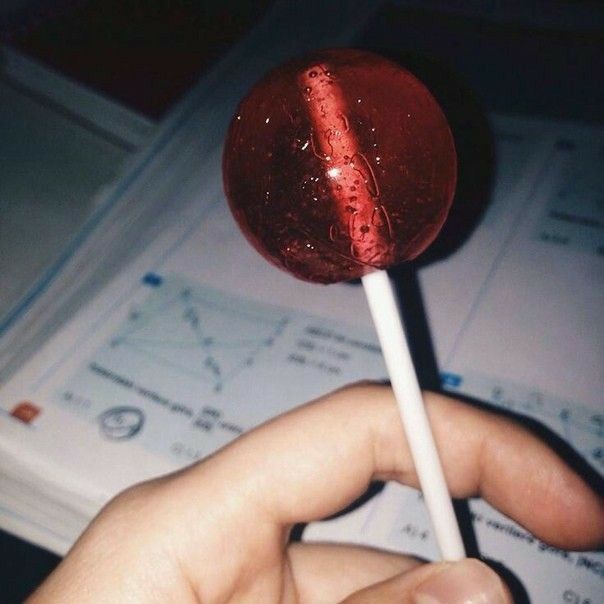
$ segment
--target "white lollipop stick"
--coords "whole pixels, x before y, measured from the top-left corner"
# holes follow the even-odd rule
[[[362,277],[363,284],[386,364],[413,460],[441,554],[443,560],[454,561],[462,559],[466,555],[446,482],[424,405],[422,396],[408,346],[392,285],[386,271],[378,271]]]

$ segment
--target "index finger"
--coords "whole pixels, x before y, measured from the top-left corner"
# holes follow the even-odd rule
[[[203,471],[229,477],[229,499],[239,493],[253,522],[261,518],[281,526],[320,519],[338,511],[362,494],[373,479],[394,480],[418,488],[418,480],[391,391],[383,386],[364,384],[346,388],[278,418],[244,436],[202,465]],[[576,549],[594,547],[604,539],[604,518],[602,500],[546,445],[514,422],[440,395],[426,393],[426,405],[452,497],[480,496],[540,538],[556,546]]]

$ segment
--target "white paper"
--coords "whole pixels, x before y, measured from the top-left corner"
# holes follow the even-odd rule
[[[200,143],[196,129],[181,126],[181,131],[147,167],[152,176],[140,177],[130,191],[180,208],[171,221],[163,220],[155,241],[35,354],[0,392],[0,474],[4,478],[0,498],[0,525],[57,551],[64,552],[96,510],[116,492],[134,482],[169,471],[201,457],[266,418],[353,380],[386,377],[361,288],[349,285],[324,287],[300,282],[275,269],[251,249],[234,224],[221,193],[219,148],[211,152]],[[602,132],[570,125],[510,118],[493,118],[498,164],[491,205],[481,225],[455,256],[422,270],[420,280],[444,386],[533,417],[563,436],[599,470],[602,464],[602,323],[597,315],[602,307],[602,165]],[[502,561],[520,576],[534,601],[597,601],[602,589],[602,554],[567,554],[547,549],[481,502],[472,502],[477,536],[482,553]],[[411,490],[389,485],[383,494],[349,516],[308,529],[307,538],[353,541],[433,557],[436,552],[421,497]],[[124,230],[119,219],[146,222],[134,210],[116,214],[107,231],[76,260],[85,268],[105,245],[109,249]],[[25,404],[40,412],[29,424],[13,417]],[[202,105],[192,123],[207,125],[210,105]],[[79,278],[77,270],[61,274],[66,284]],[[203,149],[204,166],[197,165]]]
[[[444,387],[538,420],[573,446],[597,471],[602,472],[604,460],[603,350],[604,332],[601,316],[604,300],[603,246],[601,193],[604,163],[604,135],[601,130],[571,125],[501,118],[494,122],[499,163],[492,203],[479,229],[456,255],[421,272],[420,277]],[[532,602],[603,602],[604,554],[565,552],[549,547],[482,501],[470,502],[478,546],[482,555],[502,563],[521,580]],[[304,534],[307,540],[351,541],[434,559],[438,554],[427,515],[416,491],[390,484],[381,495],[350,517],[310,526]]]

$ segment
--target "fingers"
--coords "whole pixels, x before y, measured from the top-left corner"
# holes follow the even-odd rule
[[[429,413],[435,424],[435,436],[444,457],[445,474],[455,496],[480,495],[495,507],[527,528],[536,536],[556,546],[571,549],[587,549],[599,546],[604,540],[604,501],[548,446],[516,422],[488,412],[479,410],[444,396],[432,395],[429,406]]]
[[[301,603],[330,602],[344,602],[348,604],[370,604],[398,602],[412,604],[466,604],[470,603],[493,604],[512,604],[513,600],[507,588],[498,575],[482,562],[470,559],[457,563],[421,564],[415,559],[360,547],[316,544],[297,544],[289,548],[289,557],[299,599]]]
[[[370,604],[397,602],[405,604],[514,604],[510,593],[496,573],[483,563],[472,559],[467,559],[454,563],[429,564],[370,586],[354,593],[342,601],[346,604]]]
[[[370,548],[344,545],[300,543],[291,545],[288,549],[290,564],[300,602],[339,602],[350,594],[363,589],[367,586],[382,582],[402,573],[418,567],[420,563],[417,559],[407,556],[375,550]]]
[[[361,494],[373,478],[392,479],[417,487],[418,481],[390,388],[364,384],[344,389],[278,418],[238,440],[191,473],[202,472],[207,484],[212,484],[218,501],[244,502],[249,521],[257,524],[263,520],[283,526],[322,518],[341,509]],[[602,502],[548,447],[514,423],[445,397],[427,393],[426,403],[450,488],[455,497],[465,497],[479,494],[539,537],[557,546],[575,548],[592,547],[604,539],[604,518]]]

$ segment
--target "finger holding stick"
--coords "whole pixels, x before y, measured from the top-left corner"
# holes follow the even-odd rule
[[[204,461],[179,472],[133,487],[115,499],[101,512],[54,573],[32,598],[32,602],[176,601],[181,602],[403,602],[511,602],[509,592],[497,575],[478,560],[423,565],[408,557],[352,546],[289,544],[289,532],[295,523],[317,520],[337,512],[362,494],[372,480],[393,480],[417,488],[419,483],[391,390],[381,385],[362,384],[345,388],[277,418],[243,436]],[[591,549],[604,542],[603,500],[546,445],[514,422],[441,395],[425,393],[426,404],[448,484],[454,497],[480,496],[542,540],[558,548]]]

